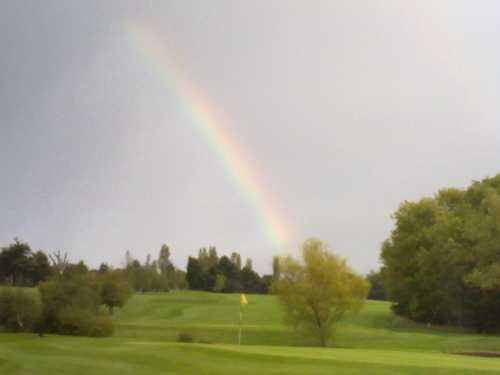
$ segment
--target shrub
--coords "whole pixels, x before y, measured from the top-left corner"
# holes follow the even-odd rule
[[[59,333],[63,334],[80,336],[101,337],[108,337],[113,335],[114,331],[114,327],[112,321],[108,316],[98,315],[97,316],[90,311],[76,307],[71,307],[66,309],[59,314],[59,319],[61,324]]]
[[[104,315],[101,315],[94,318],[93,325],[89,333],[89,336],[94,337],[111,337],[114,333],[114,326],[112,321],[109,317]]]
[[[191,334],[187,333],[179,333],[177,342],[187,343],[191,343],[193,342],[193,338]]]
[[[89,336],[93,325],[94,315],[88,310],[73,306],[71,306],[66,308],[58,314],[60,324],[60,328],[58,333],[69,335],[84,336]]]
[[[42,283],[38,287],[42,301],[44,325],[49,332],[60,333],[65,333],[73,328],[65,327],[63,330],[61,316],[65,314],[69,316],[64,318],[66,319],[67,324],[77,312],[72,310],[84,310],[96,315],[100,304],[100,300],[98,290],[91,285],[89,277],[79,277],[69,278],[59,277],[50,281]],[[78,320],[84,319],[81,316]]]
[[[76,277],[59,277],[47,282],[41,284],[39,288],[43,305],[43,311],[42,320],[39,327],[44,331],[69,335],[103,337],[113,335],[113,326],[112,321],[108,318],[99,314],[99,307],[101,303],[98,289],[89,277],[85,275]]]
[[[59,333],[68,335],[98,337],[107,337],[112,336],[114,332],[114,328],[112,320],[108,316],[102,315],[94,315],[91,311],[75,307],[71,307],[64,310],[59,316],[61,327]]]
[[[34,324],[37,320],[40,314],[40,305],[36,297],[26,290],[15,288],[5,288],[0,290],[0,325],[4,326],[5,330],[15,332],[22,332],[31,331]]]

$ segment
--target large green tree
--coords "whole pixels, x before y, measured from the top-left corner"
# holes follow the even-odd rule
[[[42,251],[38,251],[32,255],[31,262],[32,263],[31,278],[34,284],[37,284],[42,281],[47,280],[51,276],[52,272],[52,268],[51,268],[48,256]]]
[[[47,255],[42,251],[38,251],[33,253],[29,244],[16,238],[14,242],[0,251],[0,281],[14,286],[32,286],[37,284],[41,281],[48,279],[52,272]]]
[[[111,315],[114,313],[114,308],[119,307],[119,308],[123,307],[131,295],[131,289],[125,278],[117,271],[100,273],[97,277],[97,282],[100,294],[101,303],[107,307]]]
[[[248,293],[257,293],[261,292],[262,288],[263,288],[261,279],[257,273],[252,269],[251,264],[246,264],[243,268],[240,273],[240,280],[243,292]]]
[[[200,290],[204,288],[203,277],[203,272],[199,260],[193,257],[188,257],[188,259],[186,279],[188,283],[189,289],[196,290]]]
[[[368,293],[369,285],[365,279],[353,272],[344,259],[340,258],[331,252],[326,244],[317,239],[310,239],[303,244],[301,260],[290,256],[280,258],[280,278],[274,283],[274,288],[285,311],[285,321],[293,326],[306,336],[315,337],[322,346],[326,346],[331,338],[335,324],[348,312],[356,312],[361,308]]]
[[[30,259],[31,255],[31,249],[28,243],[23,242],[16,238],[12,244],[5,248],[0,253],[0,278],[5,278],[14,286],[18,285],[23,282],[27,278],[29,278],[29,274],[31,270],[31,263]]]
[[[417,202],[404,202],[394,214],[395,226],[390,237],[382,246],[381,258],[383,263],[382,273],[389,298],[394,302],[393,309],[397,313],[418,321],[440,324],[452,324],[473,327],[480,331],[494,331],[500,329],[500,243],[500,176],[473,183],[468,189],[443,189],[431,198],[424,198]]]
[[[157,263],[161,274],[166,275],[174,270],[174,267],[170,259],[170,248],[165,244],[163,244],[160,250],[160,251]]]

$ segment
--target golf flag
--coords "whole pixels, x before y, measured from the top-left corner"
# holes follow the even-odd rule
[[[247,305],[248,303],[248,302],[245,295],[243,294],[241,294],[240,297],[240,305]]]

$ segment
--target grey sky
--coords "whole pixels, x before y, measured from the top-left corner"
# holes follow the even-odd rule
[[[175,264],[184,268],[187,256],[203,246],[216,245],[221,253],[238,250],[244,257],[251,256],[258,271],[268,271],[272,254],[296,249],[299,243],[310,236],[320,237],[361,272],[377,267],[380,243],[388,236],[392,225],[390,215],[404,199],[413,200],[447,186],[464,186],[477,179],[500,172],[500,70],[500,3],[493,1],[132,1],[60,1],[3,1],[0,10],[0,246],[8,243],[17,235],[39,249],[68,251],[72,260],[82,259],[94,266],[103,261],[119,265],[127,248],[142,261],[148,252],[156,256],[162,243],[171,245]],[[129,29],[133,25],[147,28],[181,64],[182,70],[205,93],[215,107],[229,119],[228,125],[265,177],[266,189],[273,195],[297,230],[286,250],[273,248],[245,194],[228,174],[221,159],[183,113],[174,94],[161,80],[130,40]]]

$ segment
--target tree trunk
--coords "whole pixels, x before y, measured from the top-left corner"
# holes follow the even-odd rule
[[[19,313],[17,313],[16,316],[17,323],[20,329],[22,330],[23,328],[23,323],[20,317]]]
[[[322,347],[326,347],[327,345],[326,339],[325,335],[323,331],[320,326],[320,343]]]
[[[318,329],[318,330],[320,341],[321,346],[325,347],[327,346],[326,339],[326,335],[323,328],[323,323],[321,320],[318,312],[314,305],[312,305],[311,308],[312,308]]]

